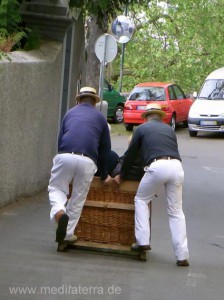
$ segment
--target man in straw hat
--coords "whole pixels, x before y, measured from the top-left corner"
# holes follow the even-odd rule
[[[159,104],[155,103],[147,104],[146,110],[142,115],[146,122],[137,127],[127,151],[125,155],[121,171],[121,178],[125,176],[140,149],[144,165],[145,174],[140,183],[135,198],[135,234],[137,243],[132,245],[132,250],[145,251],[151,249],[150,244],[150,240],[149,203],[161,188],[164,187],[166,195],[168,216],[174,250],[176,258],[176,264],[179,266],[190,266],[188,261],[189,255],[186,230],[185,216],[182,209],[182,186],[184,179],[184,173],[181,162],[181,158],[179,153],[176,135],[172,128],[167,124],[161,121],[166,115]]]
[[[111,143],[108,125],[105,117],[95,106],[100,100],[96,93],[96,89],[89,87],[82,87],[80,92],[76,97],[77,105],[66,112],[62,122],[58,140],[58,154],[54,157],[52,170],[48,188],[50,205],[51,205],[50,219],[57,222],[58,226],[56,232],[56,242],[61,243],[71,243],[75,242],[77,238],[74,234],[75,228],[79,220],[82,210],[85,201],[94,175],[97,170],[97,161],[101,162],[101,178],[106,184],[112,180],[107,171],[108,159],[108,155],[111,149]],[[72,191],[70,199],[67,204],[67,196],[69,193],[69,185],[72,181]]]

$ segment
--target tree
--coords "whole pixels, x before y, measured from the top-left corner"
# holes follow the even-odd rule
[[[107,0],[70,0],[69,6],[72,7],[81,8],[84,14],[86,22],[86,61],[85,70],[83,70],[82,85],[89,85],[98,88],[99,84],[100,67],[100,63],[95,54],[94,47],[96,41],[98,37],[108,31],[108,25],[117,14],[123,12],[126,5],[129,5],[133,3],[139,2],[147,4],[146,3],[150,2],[145,0],[138,1],[130,0],[113,0],[115,1]]]
[[[123,85],[126,90],[130,90],[136,83],[143,81],[174,81],[184,87],[186,91],[191,92],[198,89],[202,83],[206,75],[216,68],[223,66],[224,46],[224,30],[221,25],[223,0],[210,1],[198,0],[191,1],[173,0],[160,2],[154,0],[150,2],[148,10],[142,9],[139,5],[133,8],[133,14],[139,27],[133,39],[128,44],[126,48],[125,61],[125,67],[132,71],[132,76],[124,76],[123,81]]]
[[[223,9],[224,0],[215,0],[211,1],[201,0],[186,1],[180,0],[172,0],[160,1],[156,0],[148,1],[108,1],[104,0],[98,1],[79,1],[75,0],[80,6],[88,10],[90,14],[95,14],[95,26],[99,26],[102,16],[106,15],[109,23],[112,17],[115,17],[115,13],[120,14],[126,4],[129,8],[129,13],[134,18],[137,29],[134,36],[126,46],[124,66],[124,74],[129,73],[123,77],[123,89],[129,91],[137,83],[143,81],[173,81],[183,86],[184,90],[188,92],[198,90],[206,75],[216,68],[223,66],[224,45],[223,41],[224,37],[224,29],[221,25],[223,16]],[[119,54],[114,62],[110,63],[111,78],[119,78]],[[91,38],[92,42],[87,45],[91,48],[95,48],[93,43],[100,34],[100,32],[95,31],[96,36]],[[97,67],[87,68],[99,72],[99,62],[95,62]],[[104,28],[101,32],[102,33],[108,30]],[[96,74],[92,73],[94,78],[96,78]]]

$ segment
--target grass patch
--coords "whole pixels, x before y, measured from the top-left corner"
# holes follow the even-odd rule
[[[131,132],[126,131],[126,129],[123,123],[121,124],[116,124],[110,123],[111,129],[111,134],[118,135],[122,135],[129,136],[133,133]]]

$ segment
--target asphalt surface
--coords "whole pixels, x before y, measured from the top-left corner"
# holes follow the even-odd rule
[[[152,203],[152,248],[145,263],[128,256],[76,250],[63,253],[56,253],[55,232],[55,226],[49,222],[49,207],[47,191],[45,191],[35,196],[21,200],[0,210],[0,229],[1,233],[0,256],[0,300],[29,299],[85,299],[160,300],[223,300],[224,290],[224,199],[223,195],[224,185],[223,181],[224,167],[224,138],[216,135],[200,136],[196,138],[190,138],[186,129],[178,128],[177,133],[179,146],[182,157],[185,174],[185,179],[183,195],[184,201],[184,211],[186,216],[190,256],[190,267],[184,268],[176,266],[170,235],[163,190]],[[112,136],[113,149],[121,155],[127,149],[127,136]]]

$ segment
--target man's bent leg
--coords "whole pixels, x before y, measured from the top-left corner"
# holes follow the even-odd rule
[[[75,228],[78,222],[89,190],[92,180],[97,168],[94,162],[89,158],[80,156],[76,166],[75,175],[74,174],[73,185],[72,194],[66,208],[66,211],[69,217],[69,221],[68,223],[67,230],[66,239],[69,239],[74,233]]]
[[[50,219],[53,221],[56,215],[57,222],[60,218],[59,212],[66,212],[65,206],[67,201],[68,187],[69,183],[73,177],[75,164],[74,158],[69,154],[61,154],[55,156],[53,162],[53,166],[51,172],[51,176],[48,187],[50,205],[51,205]]]

